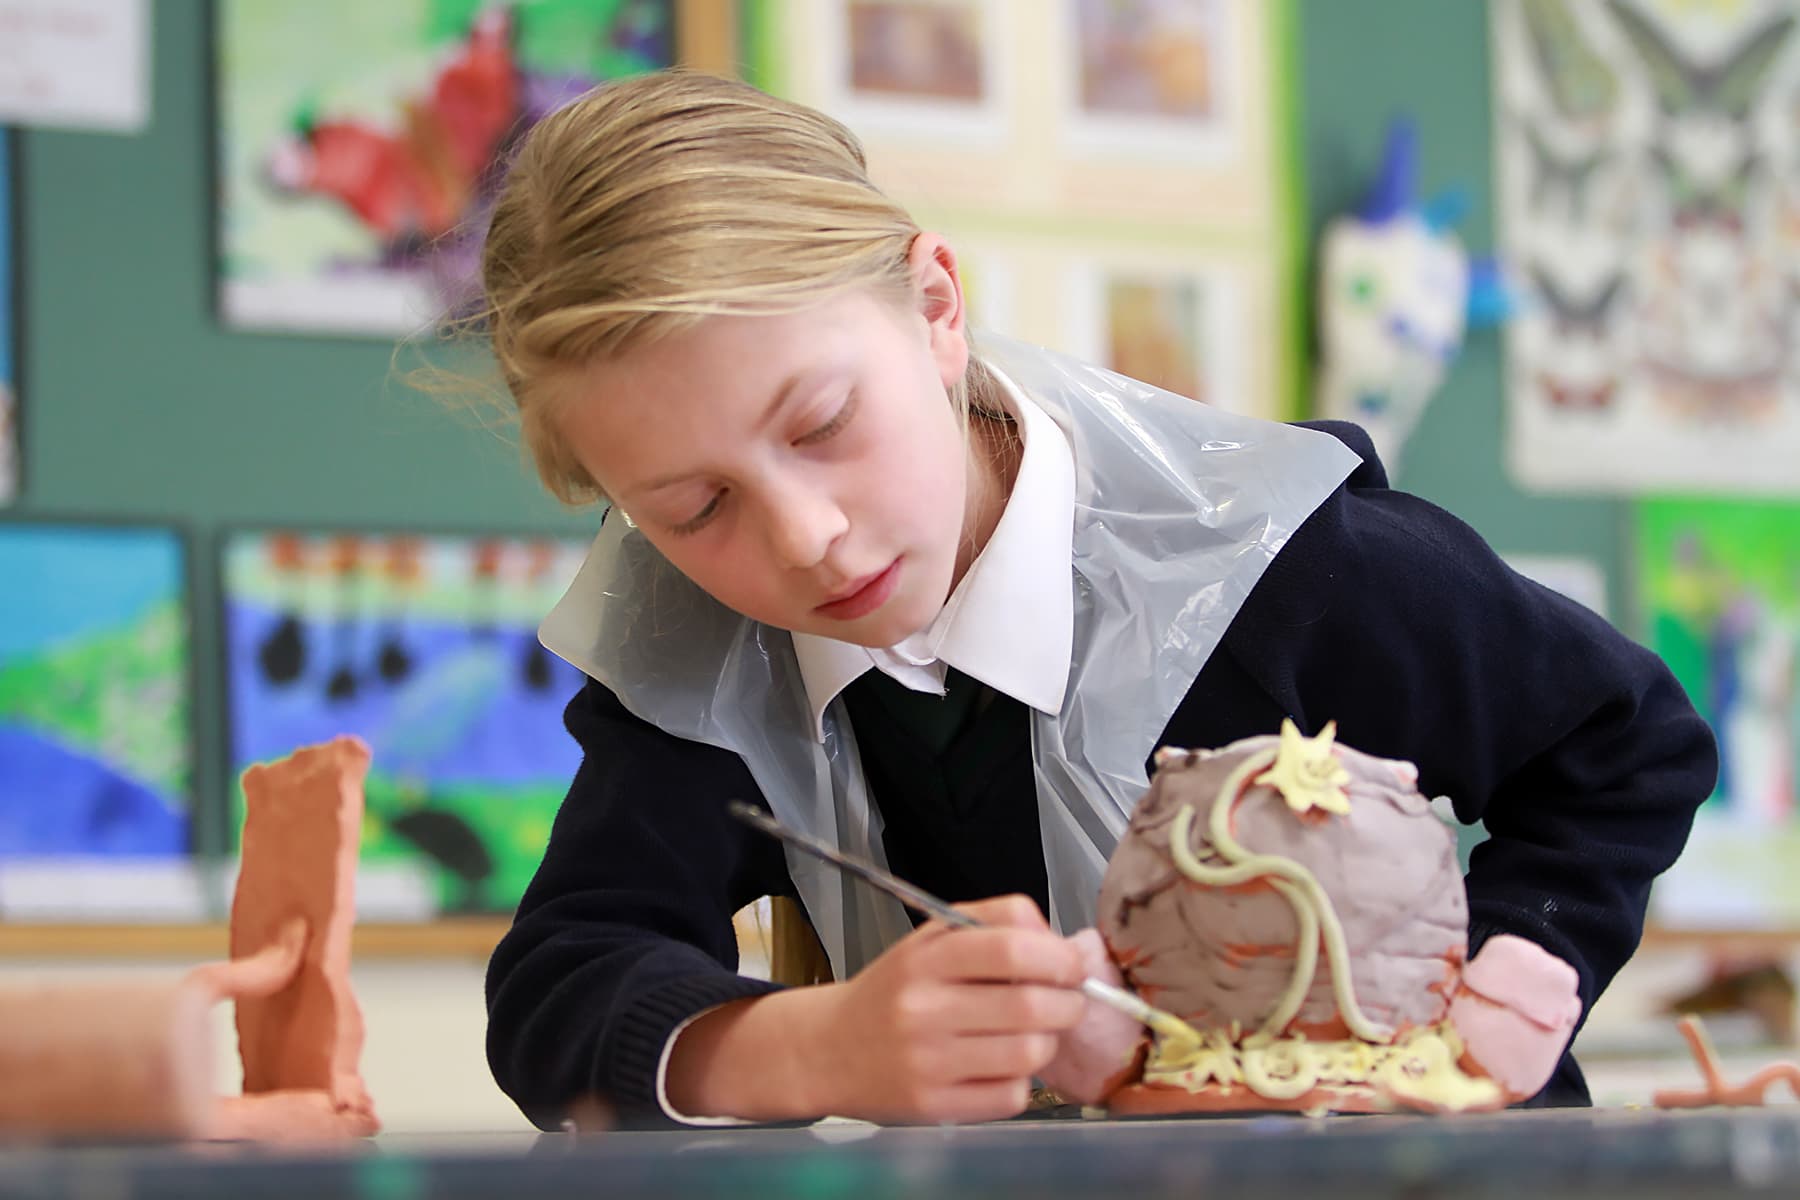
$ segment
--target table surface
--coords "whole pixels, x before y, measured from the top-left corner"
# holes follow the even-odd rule
[[[424,1197],[642,1196],[883,1200],[888,1197],[1048,1197],[1321,1194],[1340,1200],[1379,1196],[1633,1197],[1800,1194],[1800,1113],[1790,1109],[1674,1112],[1622,1109],[1537,1111],[1445,1118],[1406,1115],[1317,1118],[1277,1115],[1227,1119],[1022,1120],[975,1127],[905,1129],[834,1123],[798,1129],[730,1129],[596,1134],[395,1135],[330,1151],[294,1152],[247,1145],[17,1148],[0,1152],[0,1197],[138,1198],[349,1197],[359,1200],[419,1200]]]

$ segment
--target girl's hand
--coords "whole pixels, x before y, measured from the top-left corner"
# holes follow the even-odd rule
[[[1061,1036],[1056,1056],[1040,1073],[1041,1081],[1065,1100],[1085,1104],[1099,1104],[1138,1073],[1141,1054],[1147,1045],[1147,1032],[1141,1022],[1099,1001],[1086,1000],[1086,1009],[1078,1024]],[[1089,927],[1066,939],[1081,954],[1084,974],[1123,989],[1127,986],[1098,931]]]
[[[797,1053],[804,1056],[813,1112],[888,1122],[976,1122],[1013,1116],[1025,1109],[1034,1077],[1057,1055],[1061,1036],[1079,1023],[1089,1003],[1077,989],[1086,972],[1082,947],[1054,934],[1032,900],[1017,894],[957,906],[990,928],[957,930],[932,921],[893,946],[848,982],[814,989],[814,1024],[798,1033]]]

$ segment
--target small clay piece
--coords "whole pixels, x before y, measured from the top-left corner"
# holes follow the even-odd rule
[[[378,1130],[372,1103],[358,1070],[365,1028],[349,979],[355,876],[363,812],[363,781],[371,758],[367,746],[353,737],[342,737],[323,745],[305,748],[278,762],[250,767],[243,776],[246,816],[241,843],[241,863],[230,921],[230,963],[200,969],[195,978],[234,1000],[245,1096],[222,1103],[217,1137],[278,1137],[291,1126],[293,1136],[365,1136]],[[291,979],[281,979],[286,961],[298,956]]]
[[[1705,1083],[1701,1090],[1659,1089],[1652,1096],[1658,1108],[1687,1108],[1712,1106],[1759,1107],[1766,1104],[1769,1086],[1777,1082],[1785,1082],[1796,1098],[1800,1098],[1800,1064],[1785,1062],[1772,1064],[1756,1072],[1742,1084],[1730,1085],[1725,1080],[1702,1022],[1697,1016],[1687,1015],[1678,1022],[1678,1027],[1689,1045]]]

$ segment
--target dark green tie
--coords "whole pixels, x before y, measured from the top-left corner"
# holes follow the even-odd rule
[[[912,690],[879,670],[872,671],[860,682],[885,715],[927,747],[934,758],[942,757],[946,749],[982,707],[982,696],[990,692],[984,684],[950,667],[945,678],[946,694],[942,696]]]

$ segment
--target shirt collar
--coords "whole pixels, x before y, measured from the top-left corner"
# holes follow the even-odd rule
[[[1018,473],[1002,516],[989,540],[930,627],[885,651],[797,632],[792,639],[810,708],[814,736],[823,741],[823,712],[842,690],[873,666],[914,690],[942,692],[946,664],[1048,715],[1061,711],[1071,664],[1073,630],[1072,557],[1076,473],[1068,440],[1059,425],[1005,376],[989,366],[1001,386],[1001,402],[1017,423],[1023,447]]]

